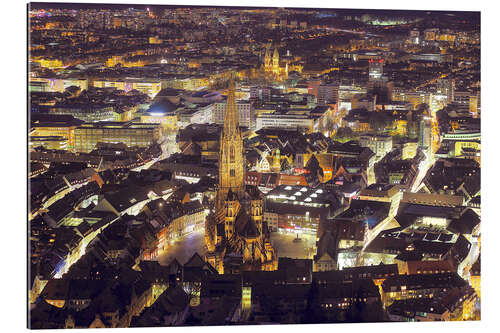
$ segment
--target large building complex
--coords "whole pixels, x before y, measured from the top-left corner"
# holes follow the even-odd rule
[[[86,123],[74,129],[74,149],[78,152],[88,152],[94,149],[97,143],[123,143],[130,147],[134,146],[143,147],[148,146],[159,141],[161,137],[161,130],[160,126],[156,124],[138,123],[129,122],[125,123],[117,122],[102,122],[98,123]]]
[[[255,112],[253,108],[251,103],[241,101],[237,101],[236,104],[238,119],[239,124],[244,127],[251,128],[255,127]],[[217,102],[214,104],[213,117],[213,122],[217,123],[222,125],[224,122],[227,104],[227,102]]]

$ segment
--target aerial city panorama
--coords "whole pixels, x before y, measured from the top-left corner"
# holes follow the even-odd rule
[[[28,123],[27,300],[29,328],[85,328],[442,321],[481,320],[481,182],[480,12],[183,6],[50,3],[28,3],[28,14]]]

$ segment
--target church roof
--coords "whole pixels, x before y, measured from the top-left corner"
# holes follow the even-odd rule
[[[307,164],[305,168],[309,170],[312,174],[317,174],[317,173],[319,170],[322,174],[322,168],[321,170],[320,164],[316,157],[316,155],[312,155]]]
[[[234,201],[238,200],[238,196],[237,193],[233,192],[232,189],[229,189],[227,196],[227,200],[230,201]]]
[[[238,234],[244,237],[249,238],[255,238],[255,237],[259,236],[259,232],[255,223],[246,212],[244,209],[240,209],[235,223],[237,230]]]
[[[255,186],[251,185],[247,185],[246,188],[246,192],[250,198],[252,200],[262,199],[262,195],[259,189]]]

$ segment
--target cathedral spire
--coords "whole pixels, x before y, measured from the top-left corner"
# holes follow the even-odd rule
[[[236,134],[239,128],[238,114],[237,109],[235,97],[235,90],[233,77],[231,76],[229,83],[227,98],[226,105],[226,110],[224,118],[224,135],[232,136]]]
[[[218,197],[218,207],[221,207],[230,190],[236,194],[239,198],[243,198],[244,188],[244,177],[245,173],[244,168],[243,142],[239,126],[238,115],[235,97],[235,90],[233,77],[232,76],[229,83],[224,120],[224,126],[221,134],[219,156],[219,187],[217,195]]]
[[[271,53],[269,44],[266,48],[264,62],[264,67],[265,71],[270,71],[272,66]]]
[[[275,47],[273,54],[273,60],[275,60],[275,59],[279,61],[279,53],[277,47]]]

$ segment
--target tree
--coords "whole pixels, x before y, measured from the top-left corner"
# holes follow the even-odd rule
[[[384,131],[386,127],[387,127],[391,124],[392,120],[390,116],[385,112],[373,112],[370,116],[370,124],[371,126],[375,131],[380,132]]]
[[[355,134],[351,128],[347,127],[342,127],[338,129],[335,135],[335,139],[339,141],[348,141],[354,138],[355,138]]]

